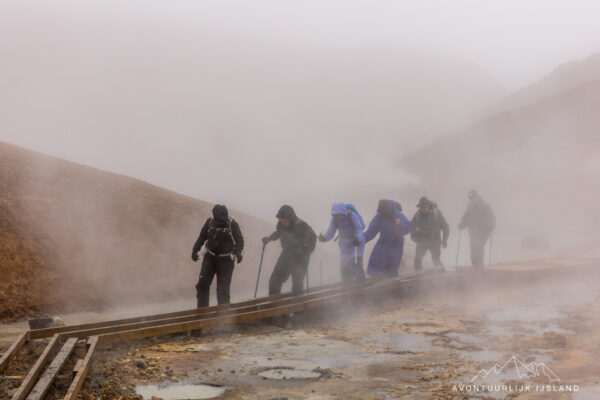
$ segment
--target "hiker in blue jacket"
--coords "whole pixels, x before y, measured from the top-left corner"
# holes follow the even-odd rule
[[[329,227],[324,235],[319,234],[319,241],[326,242],[334,238],[336,231],[339,231],[340,263],[340,269],[343,282],[359,281],[365,279],[365,275],[363,269],[363,258],[365,243],[363,231],[364,226],[358,213],[347,207],[345,203],[338,202],[333,204],[331,212],[332,216]]]
[[[399,209],[398,204],[392,200],[380,200],[378,204],[377,213],[370,223],[368,229],[364,234],[366,243],[373,239],[379,234],[379,238],[376,243],[370,257],[367,270],[368,275],[373,276],[397,276],[403,253],[404,243],[404,236],[411,232],[411,223]]]

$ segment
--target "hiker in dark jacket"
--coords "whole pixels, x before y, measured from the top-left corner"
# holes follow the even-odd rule
[[[414,267],[416,271],[422,270],[422,261],[428,250],[431,254],[432,260],[435,266],[445,270],[440,258],[441,254],[441,248],[446,248],[449,235],[449,226],[441,211],[438,209],[437,205],[426,197],[422,197],[417,205],[419,209],[415,214],[411,222],[412,223],[411,238],[416,244]]]
[[[291,206],[283,204],[276,216],[278,221],[275,231],[269,236],[262,239],[264,246],[271,241],[280,240],[282,251],[273,270],[269,283],[269,295],[280,293],[282,285],[292,275],[292,293],[297,295],[303,292],[305,275],[306,276],[311,254],[315,250],[317,236],[311,227],[304,221],[296,216],[295,212]]]
[[[486,243],[491,236],[495,228],[496,222],[495,216],[490,205],[486,203],[476,191],[472,190],[468,195],[470,201],[464,214],[461,219],[459,226],[460,231],[467,227],[470,235],[471,258],[472,264],[476,269],[482,269],[484,265],[485,249]]]
[[[227,208],[223,205],[215,205],[212,211],[213,217],[208,219],[202,228],[199,236],[193,247],[191,258],[196,263],[199,258],[198,253],[202,246],[205,245],[205,252],[202,264],[199,280],[196,286],[197,294],[197,307],[207,307],[209,303],[209,297],[210,289],[214,276],[217,275],[217,296],[218,304],[226,304],[230,302],[230,288],[235,259],[239,264],[243,257],[244,240],[238,223],[233,219],[229,217]]]

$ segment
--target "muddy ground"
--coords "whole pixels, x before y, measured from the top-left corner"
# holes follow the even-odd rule
[[[600,274],[593,265],[558,274],[540,268],[533,276],[515,272],[499,277],[492,274],[466,274],[461,285],[450,282],[444,287],[408,295],[382,296],[294,316],[290,329],[259,323],[204,331],[200,337],[174,336],[157,338],[100,349],[83,389],[82,399],[149,398],[156,396],[164,399],[201,398],[244,399],[502,399],[600,399]],[[497,363],[497,369],[484,376]]]

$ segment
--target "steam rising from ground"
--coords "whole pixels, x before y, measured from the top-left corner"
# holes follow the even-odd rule
[[[552,58],[532,60],[529,49],[503,58],[512,64],[502,72],[495,68],[500,46],[485,50],[475,38],[483,33],[479,24],[496,20],[472,3],[480,19],[461,14],[471,31],[453,25],[429,38],[416,28],[431,15],[430,9],[378,3],[369,7],[328,2],[337,12],[324,12],[320,2],[300,9],[262,1],[253,13],[242,3],[165,4],[142,2],[64,3],[32,8],[13,1],[0,5],[0,46],[5,50],[0,70],[0,139],[57,156],[134,177],[210,202],[219,202],[267,221],[267,225],[240,213],[249,242],[246,263],[256,265],[260,246],[258,239],[272,230],[280,204],[288,203],[319,232],[327,226],[331,202],[354,202],[368,221],[374,214],[378,198],[392,198],[401,202],[410,218],[418,198],[425,194],[436,200],[454,228],[464,209],[468,189],[478,188],[499,216],[496,261],[534,254],[520,251],[523,240],[538,244],[536,255],[553,253],[576,244],[586,246],[600,219],[593,200],[597,199],[599,166],[597,57],[563,68],[524,94],[507,97],[506,82],[513,88],[536,81],[559,63],[600,50],[598,25],[585,23],[595,13],[576,4],[567,10],[551,8],[556,17],[544,19],[547,34],[556,36],[554,18],[577,21],[574,37],[581,47],[552,45]],[[140,182],[114,185],[104,176],[74,176],[60,168],[26,175],[27,181],[19,183],[20,194],[35,211],[37,227],[53,240],[65,239],[60,263],[81,264],[81,273],[101,286],[115,285],[118,292],[134,285],[142,292],[148,281],[111,280],[112,275],[129,270],[134,274],[150,262],[146,277],[170,277],[188,283],[197,274],[171,273],[162,266],[188,262],[189,250],[210,209],[154,190],[139,198]],[[332,243],[313,260],[313,266],[324,259],[330,279],[337,268]],[[515,22],[507,5],[503,15],[506,30]],[[465,54],[459,43],[469,43],[480,52]],[[50,180],[56,179],[54,200],[47,200]],[[487,32],[505,45],[507,32]],[[454,264],[454,249],[444,254],[445,264]],[[449,248],[457,248],[457,231],[453,229]],[[48,168],[48,164],[33,162],[27,168]],[[349,13],[329,22],[323,17]],[[270,266],[276,250],[269,249]],[[76,238],[67,238],[76,226]]]

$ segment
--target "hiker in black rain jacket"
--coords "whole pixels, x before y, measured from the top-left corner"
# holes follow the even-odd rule
[[[227,208],[223,205],[215,205],[212,211],[214,217],[207,219],[193,248],[191,257],[194,262],[199,260],[198,252],[205,244],[205,252],[202,264],[199,280],[196,286],[197,294],[197,307],[207,307],[209,303],[209,297],[210,289],[214,276],[217,275],[217,296],[218,304],[226,304],[230,302],[230,288],[235,259],[239,264],[243,257],[244,240],[238,223],[233,219],[229,217]]]
[[[304,221],[296,216],[295,212],[291,206],[287,205],[283,205],[277,214],[278,222],[276,227],[276,231],[269,236],[262,239],[264,246],[271,241],[280,240],[282,251],[277,261],[269,281],[269,294],[280,294],[283,283],[292,275],[292,293],[300,295],[303,291],[303,283],[306,276],[311,254],[315,250],[317,236],[311,227]]]

